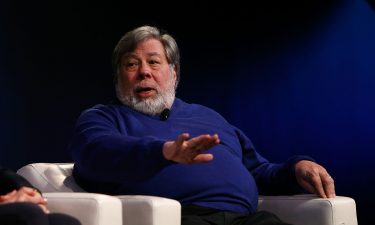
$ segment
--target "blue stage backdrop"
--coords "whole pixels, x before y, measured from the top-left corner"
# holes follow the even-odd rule
[[[238,63],[230,76],[236,77],[228,88],[229,101],[227,118],[248,133],[259,150],[270,159],[274,161],[285,160],[288,155],[299,154],[309,154],[328,168],[335,178],[338,194],[351,196],[357,199],[360,224],[365,224],[374,209],[374,199],[371,195],[375,181],[374,169],[375,145],[375,43],[375,13],[364,1],[352,1],[343,3],[332,11],[330,15],[303,36],[286,43],[283,48],[271,48],[266,55],[255,55],[247,56],[240,47],[236,55]]]
[[[368,0],[340,0],[272,1],[265,3],[254,1],[236,5],[182,2],[180,8],[142,7],[142,11],[130,12],[140,6],[133,3],[113,4],[109,2],[98,4],[94,2],[56,3],[52,1],[40,2],[7,0],[0,8],[0,163],[15,170],[29,162],[64,162],[71,161],[70,153],[66,151],[75,121],[82,110],[96,104],[109,102],[113,96],[111,58],[112,49],[125,31],[143,24],[157,25],[173,34],[180,45],[182,76],[177,96],[188,101],[210,106],[221,113],[225,118],[248,134],[259,152],[271,161],[280,162],[295,154],[310,155],[327,168],[335,179],[338,194],[352,197],[357,201],[359,225],[373,225],[371,221],[375,200],[372,188],[375,184],[373,160],[375,156],[375,62],[375,11]]]

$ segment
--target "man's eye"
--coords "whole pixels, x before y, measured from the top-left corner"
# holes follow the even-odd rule
[[[153,65],[156,64],[160,64],[160,62],[156,60],[151,60],[150,59],[149,64]]]
[[[129,62],[125,64],[125,67],[128,69],[132,69],[136,68],[138,64],[135,62]]]

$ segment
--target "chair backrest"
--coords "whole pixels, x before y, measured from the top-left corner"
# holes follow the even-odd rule
[[[16,172],[20,175],[26,178],[33,186],[37,188],[42,192],[87,192],[80,188],[76,183],[72,175],[73,163],[33,163],[22,167]]]

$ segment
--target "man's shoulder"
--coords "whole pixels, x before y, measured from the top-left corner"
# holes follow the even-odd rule
[[[111,109],[110,104],[96,104],[88,108],[84,109],[82,113],[84,114],[86,113],[98,111],[107,111]]]
[[[111,116],[118,114],[119,110],[123,107],[120,105],[111,103],[105,104],[99,103],[101,104],[96,104],[88,108],[84,109],[81,113],[81,117],[87,115],[85,116],[92,115],[113,115]]]
[[[181,108],[182,108],[185,110],[189,109],[188,110],[196,113],[205,114],[203,115],[211,114],[215,114],[219,116],[221,116],[218,112],[211,108],[207,106],[197,103],[189,103],[182,100],[176,97],[175,102],[176,107]]]
[[[172,107],[177,108],[185,108],[183,109],[190,108],[202,107],[204,106],[195,103],[187,102],[186,100],[182,100],[182,99],[176,97],[175,99]]]
[[[92,111],[102,110],[103,111],[112,111],[120,109],[126,109],[130,108],[125,105],[122,104],[119,100],[115,99],[113,100],[112,100],[107,103],[99,103],[92,106],[84,110],[83,112]]]

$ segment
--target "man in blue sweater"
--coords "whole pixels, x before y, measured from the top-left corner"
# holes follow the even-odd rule
[[[178,47],[175,41],[170,35],[161,32],[155,27],[141,26],[125,34],[114,49],[113,61],[117,99],[109,105],[98,105],[84,111],[78,119],[70,148],[75,162],[73,174],[80,185],[88,191],[117,195],[122,194],[136,194],[162,196],[178,200],[182,205],[182,225],[229,224],[237,224],[268,225],[285,224],[274,215],[266,212],[257,212],[258,192],[262,194],[288,194],[299,193],[304,189],[309,192],[317,194],[324,198],[335,196],[334,182],[325,169],[306,156],[294,156],[282,164],[270,163],[257,152],[249,138],[240,130],[230,124],[215,111],[201,105],[187,103],[175,97],[175,93],[180,77],[180,60]]]

